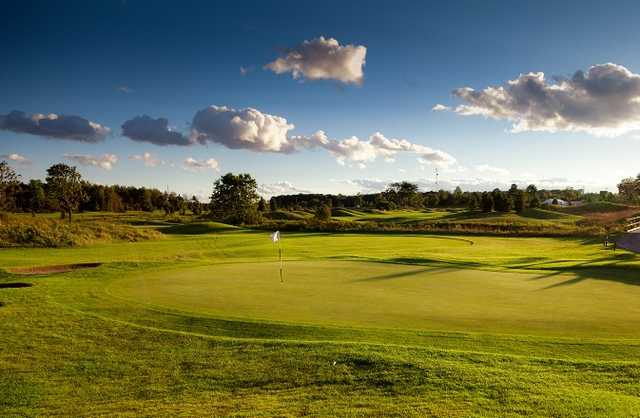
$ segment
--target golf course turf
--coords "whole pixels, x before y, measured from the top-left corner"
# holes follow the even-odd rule
[[[580,239],[476,237],[387,234],[283,234],[285,282],[279,281],[276,251],[267,233],[205,225],[154,241],[116,243],[66,249],[1,249],[0,254],[0,284],[0,387],[1,416],[172,415],[255,415],[538,416],[637,416],[640,409],[640,286],[640,263],[634,254],[604,249],[599,242]],[[10,269],[95,263],[93,268],[27,276],[8,273]]]

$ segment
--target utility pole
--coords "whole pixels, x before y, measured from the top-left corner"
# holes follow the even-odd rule
[[[439,183],[438,178],[439,180],[439,172],[437,166],[435,169],[435,183],[436,187],[437,187]]]

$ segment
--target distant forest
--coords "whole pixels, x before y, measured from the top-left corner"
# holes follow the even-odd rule
[[[409,182],[391,183],[386,190],[376,193],[351,195],[333,194],[301,194],[273,196],[268,200],[255,194],[255,180],[248,175],[243,175],[248,179],[249,188],[253,188],[248,195],[259,212],[285,210],[302,210],[317,211],[323,208],[369,208],[383,210],[403,208],[425,208],[464,207],[475,210],[508,212],[512,210],[521,211],[528,207],[539,207],[546,199],[561,199],[569,202],[582,201],[601,201],[635,203],[640,202],[640,177],[625,179],[618,185],[619,193],[604,191],[597,193],[587,193],[579,189],[538,190],[534,184],[522,189],[515,184],[505,191],[497,189],[485,192],[462,191],[458,186],[455,190],[420,191],[417,185]],[[64,206],[70,206],[73,211],[106,211],[110,212],[163,210],[168,214],[191,212],[198,215],[210,212],[209,202],[199,202],[197,197],[166,192],[153,188],[113,185],[99,185],[82,180],[75,167],[58,164],[49,168],[47,179],[24,182],[4,160],[0,165],[0,210],[12,212],[69,212]],[[68,196],[64,196],[65,188]]]

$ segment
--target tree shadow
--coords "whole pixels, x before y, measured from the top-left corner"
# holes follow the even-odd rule
[[[158,231],[167,235],[201,235],[222,232],[238,230],[237,227],[230,225],[215,223],[200,223],[180,224],[158,228]]]
[[[34,285],[30,283],[18,282],[14,282],[12,283],[0,283],[0,289],[4,289],[21,288],[30,287]]]
[[[615,259],[604,264],[593,265],[612,258],[604,258],[606,257],[588,261],[569,267],[559,267],[531,279],[532,280],[539,280],[548,278],[563,274],[572,274],[574,277],[561,282],[548,285],[540,290],[545,290],[577,284],[585,280],[601,280],[617,282],[627,285],[640,285],[640,266],[635,266],[622,263],[635,258],[633,254],[617,254]]]
[[[418,275],[423,273],[436,274],[444,273],[458,269],[451,267],[437,267],[433,266],[435,267],[424,268],[407,271],[400,272],[381,275],[358,279],[353,280],[353,282],[369,282],[390,280],[404,278],[413,276]]]

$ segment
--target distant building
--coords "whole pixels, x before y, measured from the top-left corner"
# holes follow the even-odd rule
[[[568,206],[571,204],[570,203],[564,200],[555,198],[550,198],[542,202],[543,205],[549,205],[564,206]]]

